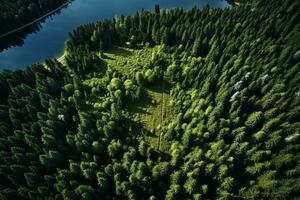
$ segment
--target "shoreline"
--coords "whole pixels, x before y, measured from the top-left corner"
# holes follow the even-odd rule
[[[68,5],[71,1],[67,1],[67,2],[63,4],[57,8],[51,11],[36,19],[18,28],[16,28],[6,33],[0,35],[0,39],[7,36],[12,34],[23,29],[36,23],[43,19],[48,17],[59,10]]]
[[[65,60],[64,61],[65,55],[66,54],[62,54],[61,56],[55,58],[56,60],[62,64],[64,64]]]

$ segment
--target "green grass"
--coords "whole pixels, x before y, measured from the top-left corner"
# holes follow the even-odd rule
[[[154,148],[162,151],[167,150],[167,144],[162,141],[162,138],[159,143],[159,141],[161,130],[160,132],[160,127],[165,123],[169,122],[171,115],[171,107],[169,106],[170,100],[170,90],[171,86],[164,81],[160,81],[146,88],[145,89],[146,94],[144,98],[138,102],[133,103],[129,105],[126,110],[128,111],[130,119],[132,119],[144,129],[148,134],[144,135],[145,140]],[[144,69],[151,61],[153,52],[159,52],[161,47],[162,46],[156,46],[154,47],[145,47],[140,49],[136,49],[124,47],[115,47],[104,53],[102,57],[106,63],[108,67],[121,73],[132,77],[135,73]],[[136,131],[144,132],[140,130]]]
[[[140,100],[141,101],[129,105],[127,109],[132,119],[136,122],[142,125],[145,130],[150,134],[144,136],[146,141],[154,148],[161,151],[167,151],[167,145],[160,136],[161,132],[161,126],[169,122],[171,118],[172,114],[170,104],[170,100],[171,98],[169,93],[170,91],[170,85],[165,82],[161,81],[150,87],[145,89],[147,94],[144,99]]]
[[[143,69],[148,64],[151,62],[153,52],[157,52],[162,47],[158,46],[154,46],[156,47],[145,47],[140,49],[136,49],[124,47],[116,47],[112,48],[106,52],[104,54],[103,58],[106,63],[108,67],[121,73],[129,74],[133,74],[133,73]]]
[[[151,145],[154,149],[165,152],[168,150],[168,145],[160,136],[161,132],[160,128],[163,124],[167,124],[171,119],[170,94],[171,85],[162,80],[163,81],[158,81],[154,84],[145,88],[145,93],[144,98],[137,102],[132,103],[125,108],[129,116],[128,117],[135,122],[137,126],[135,128],[136,133],[142,133],[137,137],[143,137],[145,141]],[[161,47],[159,45],[154,47],[145,47],[140,49],[136,49],[124,47],[114,47],[108,51],[102,54],[102,58],[104,61],[106,66],[112,70],[126,75],[132,79],[134,78],[136,72],[144,70],[147,65],[151,62],[153,52],[159,52]],[[83,80],[83,84],[90,87],[95,87],[103,81],[101,77],[96,76]],[[96,108],[103,100],[100,96],[99,98],[94,98],[92,102],[86,102],[89,106]]]

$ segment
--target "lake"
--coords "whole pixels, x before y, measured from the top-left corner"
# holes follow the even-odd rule
[[[16,46],[0,52],[0,69],[12,69],[23,68],[31,64],[41,62],[48,58],[58,57],[63,52],[64,43],[68,37],[68,33],[80,25],[83,24],[95,22],[101,19],[107,18],[111,18],[122,15],[134,15],[135,13],[143,8],[147,10],[154,10],[155,4],[159,4],[161,8],[168,8],[181,7],[185,9],[189,9],[196,5],[198,8],[202,8],[203,6],[208,4],[212,7],[222,8],[229,7],[228,3],[224,0],[108,0],[76,0],[67,7],[62,9],[61,12],[46,19],[45,22],[40,25],[40,31],[33,33],[27,35],[22,46]]]

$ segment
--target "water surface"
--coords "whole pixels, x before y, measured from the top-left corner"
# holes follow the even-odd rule
[[[76,0],[67,7],[62,9],[60,13],[46,19],[44,23],[41,24],[41,30],[35,33],[29,34],[24,40],[24,45],[20,46],[12,47],[7,50],[2,51],[0,54],[0,69],[10,69],[23,68],[28,65],[33,63],[42,62],[46,59],[56,57],[63,51],[64,43],[68,37],[68,33],[78,26],[82,24],[95,22],[95,21],[106,18],[112,18],[116,16],[125,15],[134,15],[139,10],[143,8],[147,10],[153,10],[156,3],[159,4],[161,8],[168,8],[181,7],[185,9],[189,9],[196,5],[198,8],[202,8],[203,6],[208,4],[212,7],[224,8],[229,6],[225,0]]]

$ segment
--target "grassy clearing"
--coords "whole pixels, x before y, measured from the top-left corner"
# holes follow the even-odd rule
[[[154,52],[155,52],[159,51],[160,47],[161,46],[157,46],[153,47],[146,47],[139,49],[135,49],[124,47],[115,47],[104,53],[104,54],[103,58],[106,63],[108,67],[121,73],[129,74],[133,74],[133,73],[143,69],[146,66],[151,62],[152,54]]]
[[[163,124],[168,122],[171,117],[171,107],[169,106],[170,100],[170,94],[169,94],[171,86],[167,83],[163,81],[160,81],[153,85],[146,88],[146,93],[145,98],[139,101],[129,105],[126,109],[131,117],[137,124],[141,125],[142,129],[146,130],[147,134],[144,134],[145,140],[154,148],[163,151],[167,149],[166,145],[160,138],[160,128]],[[161,48],[159,45],[154,47],[147,47],[140,49],[134,49],[123,47],[115,47],[108,51],[104,53],[102,57],[106,63],[108,67],[119,72],[132,76],[137,72],[143,70],[151,61],[153,52],[158,52]],[[142,133],[145,131],[137,130]]]
[[[168,150],[168,144],[162,140],[160,127],[169,122],[171,118],[170,93],[171,85],[164,81],[159,81],[154,84],[145,88],[145,97],[141,100],[128,105],[125,109],[128,113],[130,118],[136,123],[135,132],[140,134],[138,137],[143,137],[145,141],[149,143],[154,149],[165,152]],[[146,47],[139,49],[135,49],[123,47],[115,47],[100,55],[104,61],[106,66],[114,71],[124,74],[133,79],[137,71],[143,71],[147,65],[151,62],[153,52],[160,52],[160,46],[156,46],[154,47]],[[93,88],[100,84],[104,80],[96,75],[83,81],[83,84]],[[99,97],[90,102],[85,102],[89,105],[95,108],[103,99]]]
[[[145,89],[147,94],[143,100],[134,104],[129,105],[127,109],[130,114],[132,119],[143,126],[149,134],[145,134],[145,140],[149,142],[152,147],[158,150],[164,151],[167,149],[167,145],[164,143],[160,137],[160,127],[164,124],[168,123],[171,118],[172,112],[171,113],[170,100],[171,98],[169,93],[170,91],[170,85],[165,82],[161,81],[150,87]]]

